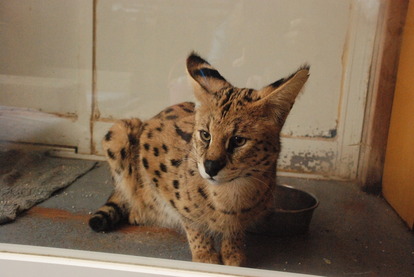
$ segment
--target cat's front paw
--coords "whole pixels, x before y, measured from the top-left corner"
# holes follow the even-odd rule
[[[192,261],[195,262],[207,263],[214,264],[219,264],[221,263],[220,258],[218,253],[214,251],[206,252],[208,251],[202,251],[204,252],[199,252],[193,253]]]
[[[223,238],[221,248],[221,253],[222,261],[224,265],[241,266],[245,264],[246,260],[245,252],[244,233],[239,233],[229,237]]]
[[[246,261],[246,257],[244,253],[242,252],[225,252],[223,253],[222,254],[222,261],[224,265],[236,266],[240,266],[244,265]]]

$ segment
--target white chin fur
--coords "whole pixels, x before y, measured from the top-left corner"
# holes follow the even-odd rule
[[[205,179],[211,179],[209,175],[206,173],[205,168],[203,164],[204,163],[197,163],[199,172],[201,176]]]

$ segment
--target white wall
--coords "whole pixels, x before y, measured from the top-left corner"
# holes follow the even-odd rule
[[[280,171],[347,178],[355,178],[367,86],[380,0],[286,0],[270,1],[238,0],[224,1],[176,0],[172,1],[134,0],[114,0],[98,1],[95,8],[92,1],[25,1],[3,1],[0,5],[0,40],[8,42],[1,46],[0,61],[0,127],[7,130],[0,138],[4,140],[34,142],[77,147],[80,153],[100,153],[100,139],[114,119],[135,116],[149,118],[167,105],[193,99],[185,74],[185,59],[191,50],[196,50],[213,64],[234,86],[259,88],[289,74],[305,62],[311,64],[311,77],[293,109],[283,131],[283,150],[279,165]],[[92,37],[94,8],[96,40]],[[92,71],[92,57],[97,64]]]

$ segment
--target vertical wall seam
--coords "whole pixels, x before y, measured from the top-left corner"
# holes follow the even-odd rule
[[[97,8],[98,0],[93,0],[92,21],[92,83],[91,106],[90,129],[90,150],[91,154],[96,154],[96,147],[94,141],[94,121],[99,117],[99,113],[96,100],[97,96],[97,77],[96,54],[96,46],[97,24]]]

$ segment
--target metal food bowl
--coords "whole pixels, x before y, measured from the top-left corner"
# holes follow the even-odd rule
[[[260,223],[247,231],[254,233],[282,236],[286,236],[302,234],[306,233],[308,231],[314,210],[318,207],[319,203],[318,199],[310,193],[285,185],[277,185],[274,193],[275,197],[275,210],[270,214]]]

